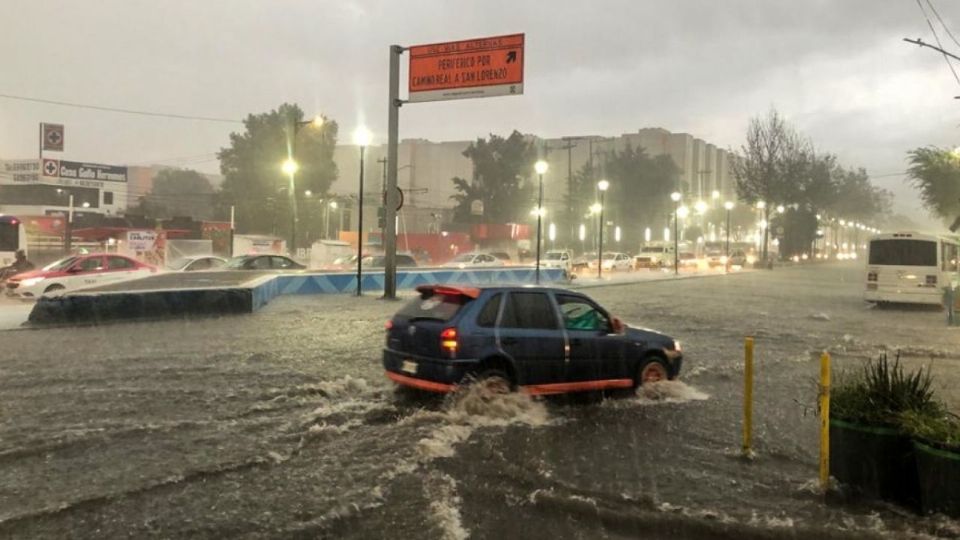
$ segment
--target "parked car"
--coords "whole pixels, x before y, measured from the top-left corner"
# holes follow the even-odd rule
[[[743,249],[739,249],[732,252],[728,260],[728,264],[731,266],[747,267],[748,265],[752,265],[755,260],[754,256],[748,255]]]
[[[504,266],[504,262],[491,254],[474,252],[457,255],[454,259],[443,265],[446,268],[466,268],[489,267],[495,267]]]
[[[6,295],[27,298],[58,294],[65,292],[141,278],[157,272],[157,268],[129,257],[115,254],[89,254],[63,258],[40,269],[22,273],[11,277],[6,282]]]
[[[634,257],[634,267],[638,269],[642,268],[659,269],[664,267],[673,265],[673,246],[648,245],[642,248],[639,254]]]
[[[697,268],[699,265],[699,261],[695,254],[691,252],[680,252],[679,255],[678,260],[680,268]]]
[[[563,250],[551,250],[546,252],[541,262],[541,265],[546,268],[562,268],[569,271],[572,269],[572,255],[569,251]]]
[[[680,342],[655,331],[627,326],[586,295],[564,289],[543,287],[490,287],[478,288],[432,285],[417,287],[419,295],[404,306],[388,321],[382,361],[387,377],[400,385],[435,392],[448,392],[473,379],[486,379],[502,391],[518,389],[531,394],[547,394],[632,387],[677,377],[683,360]]]
[[[614,252],[605,252],[603,255],[601,264],[603,265],[603,269],[612,271],[625,270],[634,270],[632,257],[624,253]],[[589,267],[596,270],[598,261],[595,259],[589,260]]]
[[[167,268],[172,271],[181,272],[202,271],[218,269],[222,267],[228,261],[220,257],[209,255],[203,256],[194,256],[184,257],[177,260],[168,265]]]
[[[727,261],[727,258],[724,252],[719,250],[710,250],[706,253],[705,257],[707,265],[710,268],[722,267],[726,265]]]
[[[361,262],[362,268],[369,268],[373,269],[378,268],[385,268],[386,263],[386,259],[385,255],[371,255],[363,258]],[[417,267],[418,265],[413,256],[409,254],[397,253],[396,256],[396,265],[398,268],[411,267]],[[355,270],[355,261],[353,267]]]
[[[511,256],[507,253],[502,251],[496,251],[489,254],[508,265],[513,263]]]
[[[256,254],[235,257],[227,261],[222,268],[226,270],[258,270],[262,271],[293,270],[301,270],[307,267],[285,256],[266,254]]]

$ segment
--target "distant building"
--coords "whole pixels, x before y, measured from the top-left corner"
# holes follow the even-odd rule
[[[22,159],[0,161],[0,212],[5,214],[38,216],[58,214],[69,210],[70,196],[73,195],[73,206],[76,211],[114,216],[121,215],[126,211],[128,200],[128,168],[124,166],[98,164],[51,159]]]
[[[674,133],[662,128],[643,128],[634,133],[627,133],[614,137],[590,135],[543,139],[530,135],[538,148],[545,144],[550,150],[546,158],[550,168],[546,178],[545,207],[562,206],[568,191],[568,175],[574,174],[592,160],[596,171],[601,174],[605,157],[613,150],[622,151],[627,145],[644,148],[650,156],[668,155],[680,169],[677,190],[683,191],[686,200],[703,200],[711,204],[713,190],[719,193],[718,201],[735,199],[735,186],[729,172],[729,152],[686,133]],[[473,174],[472,162],[462,154],[472,141],[456,141],[434,142],[423,139],[404,139],[398,145],[398,184],[404,192],[404,205],[400,215],[400,232],[433,232],[439,224],[447,222],[455,201],[451,198],[456,192],[450,178],[457,177],[471,179]],[[364,230],[370,232],[377,230],[377,209],[380,205],[383,182],[383,160],[386,154],[386,144],[367,147],[364,192]],[[339,178],[331,187],[332,193],[340,197],[356,198],[359,178],[359,148],[353,145],[339,145],[333,154],[339,170]],[[346,206],[351,230],[356,230],[355,202]]]

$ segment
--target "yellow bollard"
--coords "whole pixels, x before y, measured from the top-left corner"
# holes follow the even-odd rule
[[[820,365],[820,452],[819,473],[820,487],[825,493],[829,486],[829,443],[830,401],[830,390],[831,374],[830,357],[829,353],[825,352],[821,354]]]
[[[742,452],[744,457],[752,457],[752,412],[753,390],[753,361],[754,337],[745,337],[745,344],[744,385],[744,393],[743,412],[744,416],[743,429],[743,443]]]

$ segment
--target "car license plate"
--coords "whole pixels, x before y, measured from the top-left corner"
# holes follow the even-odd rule
[[[416,374],[418,365],[416,362],[405,360],[402,364],[401,370],[408,373],[412,374]]]

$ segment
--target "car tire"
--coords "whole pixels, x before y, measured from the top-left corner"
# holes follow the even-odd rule
[[[44,289],[43,295],[58,294],[65,290],[65,286],[58,284],[53,284]]]
[[[662,358],[655,356],[648,356],[639,364],[634,382],[637,387],[647,384],[664,381],[669,379],[669,372],[666,363]]]

